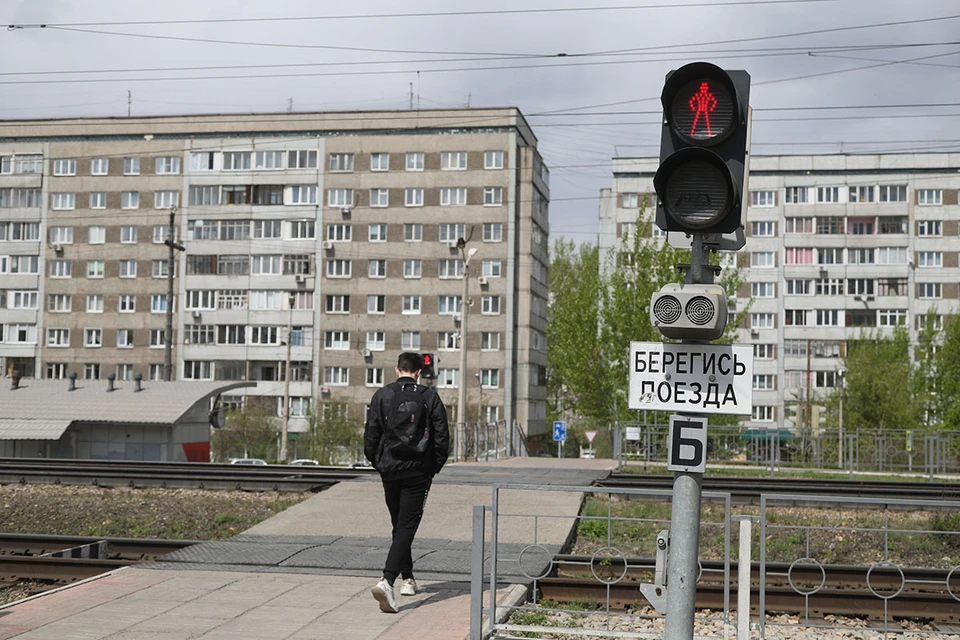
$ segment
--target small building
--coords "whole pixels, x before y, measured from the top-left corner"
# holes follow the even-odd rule
[[[179,461],[208,462],[210,458],[210,426],[220,419],[219,395],[237,388],[257,386],[252,382],[162,382],[137,380],[133,382],[15,378],[6,378],[0,386],[0,456],[13,457],[148,461]]]

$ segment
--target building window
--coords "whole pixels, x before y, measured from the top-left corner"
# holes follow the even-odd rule
[[[136,295],[122,294],[118,296],[118,312],[123,313],[132,313],[136,311]]]
[[[486,206],[496,206],[502,204],[502,187],[484,187],[484,197],[483,204]]]
[[[140,157],[125,157],[123,160],[123,175],[140,175]]]
[[[180,174],[180,156],[163,156],[161,157],[157,157],[155,162],[156,174],[160,175],[167,174]]]
[[[374,189],[370,189],[370,207],[375,208],[389,207],[389,189],[383,188],[376,188]]]
[[[366,331],[366,337],[365,348],[372,351],[384,351],[385,347],[385,333],[382,331]]]
[[[68,366],[67,363],[46,363],[46,379],[65,379],[67,376],[67,370]]]
[[[775,252],[751,252],[751,268],[771,268],[775,266]]]
[[[808,187],[786,187],[784,201],[787,204],[806,204],[808,201]]]
[[[786,279],[786,295],[812,295],[813,292],[812,281],[803,279]]]
[[[404,278],[421,278],[422,274],[422,261],[419,259],[404,259],[404,269],[403,274]]]
[[[150,348],[161,348],[165,347],[165,329],[151,329],[149,335],[149,344]]]
[[[445,187],[440,189],[440,206],[461,206],[467,204],[467,189],[464,187]]]
[[[442,315],[451,315],[460,313],[461,309],[461,300],[460,296],[442,295],[438,299],[438,313]]]
[[[325,312],[329,314],[346,314],[350,312],[350,299],[349,295],[326,295],[325,300]]]
[[[345,188],[328,189],[328,206],[333,207],[349,207],[353,206],[353,189]]]
[[[128,381],[132,380],[133,374],[133,368],[132,364],[118,364],[116,367],[116,376],[118,381]]]
[[[73,244],[73,227],[69,226],[54,226],[49,228],[50,244]]]
[[[751,236],[758,237],[771,237],[776,235],[775,228],[776,223],[771,221],[764,221],[760,222],[751,222]]]
[[[499,223],[483,223],[483,233],[482,240],[485,242],[502,242],[502,234],[503,224],[498,222]]]
[[[253,255],[251,258],[251,271],[252,275],[281,275],[281,255]]]
[[[223,152],[223,169],[227,171],[251,170],[251,152],[240,152]]]
[[[421,312],[421,296],[418,294],[414,294],[410,295],[405,295],[401,296],[402,304],[402,313],[410,315],[419,315]]]
[[[497,278],[501,277],[502,270],[501,266],[502,264],[500,259],[484,259],[482,263],[482,275],[491,278]]]
[[[878,229],[878,233],[883,235],[896,234],[906,234],[908,230],[908,220],[907,216],[885,216],[879,218]]]
[[[49,260],[50,269],[49,273],[51,278],[72,278],[72,261],[68,260]]]
[[[877,260],[877,264],[896,265],[902,265],[907,264],[907,247],[878,247],[876,251]]]
[[[136,278],[137,274],[137,264],[135,260],[119,260],[119,278]]]
[[[463,260],[458,258],[452,258],[448,259],[441,259],[439,262],[438,273],[438,277],[442,279],[459,278],[463,277]]]
[[[76,175],[76,159],[55,159],[53,166],[53,176],[72,176]]]
[[[300,169],[317,168],[318,151],[314,150],[290,150],[288,153],[288,169]]]
[[[60,192],[52,194],[52,209],[57,210],[71,210],[75,209],[75,201],[76,203],[75,193]]]
[[[500,347],[500,332],[481,332],[481,351],[499,351]]]
[[[844,279],[820,279],[816,281],[816,295],[821,296],[835,296],[844,294]]]
[[[772,207],[776,205],[775,196],[775,191],[751,191],[751,206],[756,207]]]
[[[108,158],[91,158],[91,175],[100,176],[107,175],[108,173],[109,162]]]
[[[938,237],[942,236],[942,221],[938,220],[922,220],[917,222],[917,232],[918,236],[934,236]]]
[[[314,205],[318,203],[317,196],[318,191],[316,185],[296,185],[289,187],[289,198],[287,204],[294,205]]]
[[[387,242],[387,224],[370,224],[368,228],[368,242]]]
[[[627,209],[635,209],[639,207],[639,197],[637,193],[633,192],[626,192],[620,194],[621,198],[621,204],[622,208]]]
[[[775,419],[775,413],[776,407],[771,405],[755,405],[752,409],[752,420],[758,422],[773,422]]]
[[[378,387],[383,385],[384,376],[382,368],[366,368],[366,386],[371,387]]]
[[[753,350],[754,358],[769,360],[775,359],[775,345],[771,343],[763,343],[759,344],[753,344]]]
[[[167,294],[151,294],[151,313],[165,313],[167,310]]]
[[[437,333],[437,349],[440,350],[445,351],[460,350],[460,336],[459,332],[453,331],[442,331]]]
[[[771,298],[775,296],[775,283],[769,282],[755,282],[751,284],[751,293],[753,298]]]
[[[784,322],[785,326],[807,326],[810,314],[809,310],[787,309],[785,312],[785,318]]]
[[[389,153],[371,153],[370,158],[370,171],[389,171]]]
[[[468,155],[466,151],[460,151],[456,152],[441,152],[441,170],[467,170],[467,157]]]
[[[854,203],[867,203],[874,202],[875,190],[875,186],[849,186],[849,202]]]
[[[403,331],[401,334],[401,349],[405,351],[419,351],[421,347],[421,335],[419,331]]]
[[[216,164],[217,152],[192,152],[190,155],[191,170],[199,172],[206,171],[212,171],[216,169]]]
[[[126,226],[121,226],[120,242],[126,244],[133,244],[137,243],[138,237],[138,227],[125,225]]]
[[[85,363],[84,366],[84,380],[100,380],[100,363]]]
[[[404,223],[404,242],[418,242],[422,241],[423,233],[423,226],[419,223]]]
[[[439,227],[439,231],[438,238],[440,242],[450,243],[455,242],[460,238],[466,236],[466,225],[462,223],[442,223]]]
[[[349,278],[352,274],[351,261],[342,259],[326,260],[326,276],[332,278]]]
[[[817,234],[826,235],[839,235],[845,233],[845,222],[844,218],[836,216],[823,216],[817,218],[816,231]]]
[[[178,206],[179,195],[179,191],[166,190],[164,191],[155,191],[154,196],[154,208],[161,209],[172,208]]]
[[[907,320],[907,310],[903,309],[881,309],[879,312],[879,326],[892,326],[905,325]]]
[[[753,377],[752,388],[755,390],[771,390],[775,389],[775,375],[771,374],[755,374]]]
[[[90,205],[89,205],[91,209],[106,209],[106,192],[91,192],[90,195]]]
[[[421,188],[407,188],[405,191],[405,207],[418,207],[423,205],[424,190]]]
[[[324,334],[324,349],[329,350],[349,350],[350,346],[349,341],[349,331],[326,331]]]
[[[86,313],[103,313],[103,304],[104,298],[102,294],[88,294],[86,297]]]
[[[349,242],[352,238],[352,226],[349,224],[329,224],[327,227],[327,239],[336,242]]]
[[[767,329],[774,328],[774,313],[751,313],[750,320],[750,328],[755,329]]]
[[[917,283],[917,297],[923,299],[942,299],[942,284],[929,282],[930,283]]]
[[[488,170],[495,169],[502,169],[504,166],[504,151],[484,151],[484,169]]]
[[[367,314],[381,314],[385,313],[385,295],[367,295]]]
[[[481,313],[485,315],[496,315],[500,314],[500,296],[496,295],[486,295],[481,297]]]
[[[817,203],[834,203],[839,202],[839,187],[834,186],[832,187],[817,187]]]
[[[139,192],[135,191],[125,191],[121,193],[121,209],[127,210],[139,208]]]
[[[47,341],[46,343],[48,347],[70,347],[70,330],[63,328],[47,328]]]
[[[459,370],[451,368],[439,368],[436,372],[436,381],[435,386],[439,388],[457,388],[459,385]]]
[[[117,348],[133,348],[134,344],[133,335],[133,330],[127,329],[117,329]]]
[[[212,361],[192,361],[186,360],[184,363],[184,379],[191,380],[214,380],[214,366]]]
[[[836,309],[818,309],[816,312],[816,326],[840,326],[840,311]]]
[[[784,219],[784,234],[812,234],[814,229],[814,219],[811,217],[790,217]]]
[[[354,153],[331,153],[329,156],[328,170],[332,172],[351,172],[354,168]]]
[[[283,160],[284,152],[281,150],[269,150],[265,151],[256,151],[254,154],[254,168],[258,170],[279,170],[283,169]]]
[[[785,251],[785,264],[792,265],[797,265],[812,264],[814,250],[811,248],[787,248]]]
[[[875,252],[873,248],[862,248],[856,249],[852,248],[848,250],[848,264],[875,264]]]
[[[499,369],[481,369],[480,376],[480,383],[483,388],[499,388]]]
[[[851,219],[849,222],[849,232],[853,235],[874,235],[874,225],[873,220]]]
[[[315,221],[311,220],[295,220],[289,222],[290,228],[290,239],[313,239],[316,237],[315,232]]]
[[[66,313],[72,311],[72,296],[68,294],[50,294],[48,297],[48,311],[55,313]],[[17,293],[21,294],[20,304],[33,304],[33,306],[18,307],[21,308],[36,308],[37,302],[37,292],[13,292],[13,308],[17,308]]]
[[[349,383],[349,371],[347,367],[324,367],[324,384],[332,386],[347,386]]]
[[[906,185],[879,185],[879,202],[907,202],[907,189]]]
[[[843,249],[838,247],[834,248],[817,248],[817,264],[825,265],[830,264],[843,264]]]
[[[406,155],[406,160],[405,165],[406,171],[424,171],[424,152],[408,152]]]

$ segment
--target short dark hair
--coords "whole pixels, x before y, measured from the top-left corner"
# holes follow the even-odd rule
[[[420,371],[423,365],[421,356],[416,353],[406,352],[399,355],[397,366],[398,370],[405,373],[414,373]]]

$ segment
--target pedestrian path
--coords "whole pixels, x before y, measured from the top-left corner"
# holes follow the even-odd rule
[[[499,462],[450,464],[435,480],[414,548],[415,571],[422,590],[416,597],[398,597],[400,614],[381,614],[369,591],[381,570],[389,544],[390,524],[378,478],[342,482],[229,540],[206,543],[169,554],[157,562],[127,568],[0,610],[0,640],[162,640],[279,639],[396,640],[414,637],[424,640],[461,640],[469,631],[469,584],[473,504],[491,504],[492,484],[546,485],[584,487],[613,470],[615,461],[520,458]],[[501,511],[549,515],[539,520],[521,517],[504,519],[498,531],[498,551],[513,556],[534,540],[554,553],[566,542],[583,498],[581,491],[525,491],[505,489],[500,492]],[[498,601],[525,595],[527,578],[507,575],[498,592]]]

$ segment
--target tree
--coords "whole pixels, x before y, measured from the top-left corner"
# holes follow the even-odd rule
[[[960,429],[960,403],[956,402],[960,394],[960,323],[955,315],[945,319],[942,337],[942,344],[937,352],[935,371],[933,378],[936,393],[935,400],[936,414],[943,429],[948,430]]]
[[[363,426],[357,419],[351,418],[347,415],[347,404],[335,402],[321,403],[316,412],[312,412],[309,418],[309,429],[299,439],[297,445],[298,454],[315,459],[323,465],[342,464],[363,460],[363,448],[362,444]]]
[[[248,396],[244,408],[226,412],[225,427],[214,431],[212,441],[215,461],[222,461],[235,457],[252,457],[270,460],[277,458],[277,441],[279,430],[279,419],[276,415],[275,399],[266,397]]]
[[[846,370],[844,420],[846,429],[888,429],[903,430],[915,428],[917,421],[917,404],[911,390],[911,384],[913,369],[910,361],[909,336],[906,327],[896,326],[891,337],[884,336],[879,332],[863,332],[857,340],[849,340],[844,365]]]

